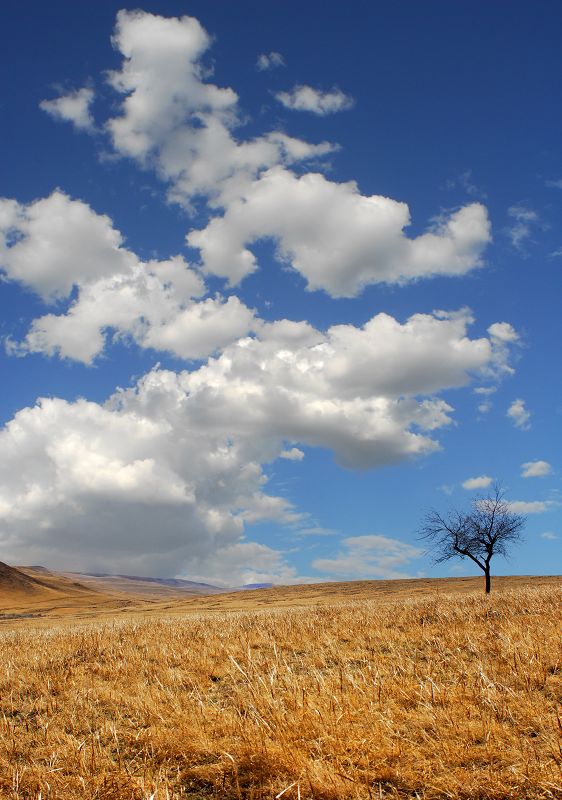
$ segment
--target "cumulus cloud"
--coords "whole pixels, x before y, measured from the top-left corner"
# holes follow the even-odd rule
[[[164,261],[141,262],[136,255],[123,247],[123,239],[107,216],[98,215],[86,204],[56,191],[50,197],[25,205],[8,200],[0,200],[0,266],[8,277],[32,289],[48,302],[67,298],[74,289],[75,296],[64,311],[45,315],[34,320],[23,342],[9,344],[15,353],[40,352],[90,363],[103,352],[110,335],[132,339],[141,347],[170,352],[181,358],[190,359],[202,358],[249,332],[254,324],[254,313],[236,297],[200,299],[207,292],[202,278],[179,255]]]
[[[307,519],[285,498],[269,493],[264,465],[297,448],[296,443],[330,449],[340,463],[357,468],[380,467],[430,453],[440,446],[433,433],[451,422],[451,407],[433,395],[443,388],[461,386],[492,359],[492,343],[486,339],[471,340],[465,333],[470,320],[465,314],[416,315],[402,324],[382,313],[361,328],[339,324],[322,333],[305,322],[261,323],[257,336],[240,339],[196,369],[179,373],[155,368],[129,390],[120,390],[103,405],[82,400],[45,399],[19,412],[0,433],[0,535],[4,557],[17,563],[26,560],[53,562],[75,568],[167,574],[183,571],[210,580],[210,565],[218,563],[228,549],[243,542],[247,526],[266,520],[307,529]],[[279,572],[284,582],[292,577],[283,568]]]
[[[194,196],[205,196],[211,205],[227,203],[231,196],[240,197],[247,183],[254,179],[260,171],[276,164],[291,164],[300,160],[318,157],[332,151],[333,147],[326,142],[315,145],[273,131],[249,140],[238,140],[233,132],[241,123],[237,92],[230,88],[217,86],[208,80],[209,70],[204,68],[201,60],[211,43],[210,37],[197,20],[186,16],[170,19],[139,11],[123,11],[118,12],[113,45],[124,56],[121,68],[108,74],[110,85],[122,98],[119,114],[107,121],[106,128],[116,151],[156,170],[160,177],[170,184],[170,198],[188,207]]]
[[[493,479],[488,476],[484,475],[465,480],[462,484],[462,487],[467,490],[473,490],[477,489],[486,488],[491,484]]]
[[[121,234],[115,230],[109,217],[97,214],[84,202],[70,198],[57,189],[48,197],[24,205],[6,198],[0,198],[0,266],[9,278],[21,282],[48,301],[68,296],[75,285],[97,279],[127,273],[135,261],[134,256],[122,247],[123,241]]]
[[[551,531],[547,531],[540,534],[540,537],[547,540],[554,541],[558,539],[559,537],[553,532]]]
[[[18,563],[23,559],[57,564],[61,566],[118,570],[139,570],[146,574],[176,574],[182,567],[203,574],[204,564],[218,558],[217,553],[243,543],[244,512],[257,509],[265,480],[261,467],[253,458],[252,448],[239,440],[235,445],[224,432],[199,429],[196,419],[183,414],[169,376],[155,374],[145,379],[167,404],[148,408],[150,388],[140,386],[136,392],[137,409],[128,408],[125,396],[116,398],[103,406],[82,400],[72,403],[55,399],[41,400],[36,407],[21,410],[0,434],[1,465],[0,536],[5,557]],[[269,498],[271,514],[278,521],[289,504]],[[260,519],[268,518],[267,502],[261,504]],[[138,410],[144,399],[144,414]]]
[[[256,68],[260,71],[268,71],[272,69],[285,66],[285,61],[282,55],[278,52],[274,51],[270,51],[269,53],[263,53],[258,56],[256,63]]]
[[[547,461],[541,460],[524,462],[521,466],[522,470],[521,474],[523,478],[538,477],[542,477],[548,475],[552,472],[552,467]]]
[[[522,430],[528,430],[531,426],[530,422],[531,412],[526,407],[524,399],[515,399],[509,407],[507,413],[508,418],[511,420],[516,427]]]
[[[410,562],[423,554],[423,550],[396,539],[378,535],[367,535],[345,538],[342,542],[344,548],[335,558],[320,558],[313,561],[314,568],[338,579],[378,578],[385,579],[407,578],[411,576],[401,571],[401,567],[406,567]]]
[[[233,201],[223,216],[212,219],[205,229],[191,232],[187,238],[189,244],[200,249],[205,271],[227,278],[233,285],[258,268],[257,260],[247,245],[263,238],[274,238],[277,242],[277,256],[280,261],[290,265],[303,276],[309,289],[322,289],[337,297],[356,295],[364,286],[377,283],[406,283],[420,278],[438,275],[461,275],[481,265],[481,252],[490,239],[490,227],[485,208],[476,202],[448,216],[425,233],[411,239],[403,233],[410,220],[406,204],[379,196],[362,196],[354,182],[340,184],[327,180],[323,175],[309,173],[299,177],[282,167],[275,167],[265,173],[248,188],[243,200]]]
[[[354,103],[353,99],[335,87],[331,91],[323,92],[307,85],[297,85],[289,92],[281,91],[274,96],[286,108],[293,110],[310,112],[320,116],[324,116],[341,111],[350,109]]]
[[[79,130],[90,132],[94,130],[94,120],[90,112],[90,108],[94,100],[94,92],[92,88],[85,87],[78,90],[51,100],[44,100],[39,104],[40,108],[56,119],[70,122]]]
[[[110,84],[123,97],[119,114],[106,123],[115,151],[154,168],[169,185],[170,198],[189,207],[193,197],[204,196],[210,209],[224,209],[224,215],[211,220],[205,229],[190,233],[189,244],[200,248],[205,269],[228,279],[233,285],[256,268],[255,258],[247,246],[264,237],[277,240],[279,258],[299,271],[312,289],[320,287],[339,297],[355,294],[365,285],[380,282],[401,283],[437,274],[458,275],[482,265],[481,255],[491,236],[485,207],[476,202],[444,217],[422,235],[410,240],[403,233],[410,220],[407,205],[385,197],[361,195],[355,183],[337,184],[316,173],[295,174],[290,166],[334,152],[334,146],[326,142],[313,144],[274,130],[247,141],[234,135],[241,121],[237,95],[231,88],[221,88],[209,82],[200,61],[211,41],[197,20],[187,17],[167,19],[142,12],[120,11],[113,43],[124,57],[121,69],[110,73]]]

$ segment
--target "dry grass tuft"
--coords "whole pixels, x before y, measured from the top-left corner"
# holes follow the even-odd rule
[[[205,613],[182,617],[99,623],[75,628],[21,628],[0,634],[0,796],[11,800],[89,798],[156,800],[184,798],[343,800],[347,798],[400,798],[533,799],[562,797],[561,713],[562,673],[560,589],[550,587],[502,592],[492,596],[470,595],[350,603],[306,609],[271,609],[251,612]]]

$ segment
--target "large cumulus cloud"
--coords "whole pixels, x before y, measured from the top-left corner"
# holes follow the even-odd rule
[[[451,421],[452,408],[434,393],[468,383],[472,374],[498,369],[493,337],[471,339],[466,332],[471,320],[467,312],[413,316],[403,324],[385,314],[377,315],[362,328],[335,325],[324,333],[303,322],[261,323],[259,336],[241,338],[197,369],[189,371],[152,370],[130,389],[118,391],[102,405],[84,400],[41,399],[35,407],[21,410],[0,434],[0,530],[3,552],[8,560],[50,561],[62,565],[167,574],[181,572],[207,579],[228,551],[240,556],[241,579],[252,572],[241,565],[256,544],[243,539],[248,525],[268,519],[290,526],[306,520],[286,499],[268,493],[266,466],[296,444],[329,448],[341,463],[357,468],[380,467],[430,453],[439,446],[434,432]],[[281,556],[259,550],[261,560],[279,564],[278,575],[291,577]]]

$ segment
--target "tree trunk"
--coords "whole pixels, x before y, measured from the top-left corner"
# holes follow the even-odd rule
[[[491,581],[490,570],[488,569],[486,570],[485,571],[485,590],[486,594],[489,594],[491,590]]]

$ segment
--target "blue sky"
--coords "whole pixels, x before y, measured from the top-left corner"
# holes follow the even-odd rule
[[[103,0],[81,3],[15,3],[5,12],[1,78],[0,268],[1,328],[0,536],[2,560],[57,568],[184,576],[222,583],[474,574],[466,562],[433,567],[415,535],[428,507],[465,506],[499,480],[515,508],[528,516],[525,540],[508,562],[497,560],[497,574],[559,573],[562,499],[560,491],[562,199],[560,5],[468,2],[419,4],[257,3],[150,2],[138,7]]]

